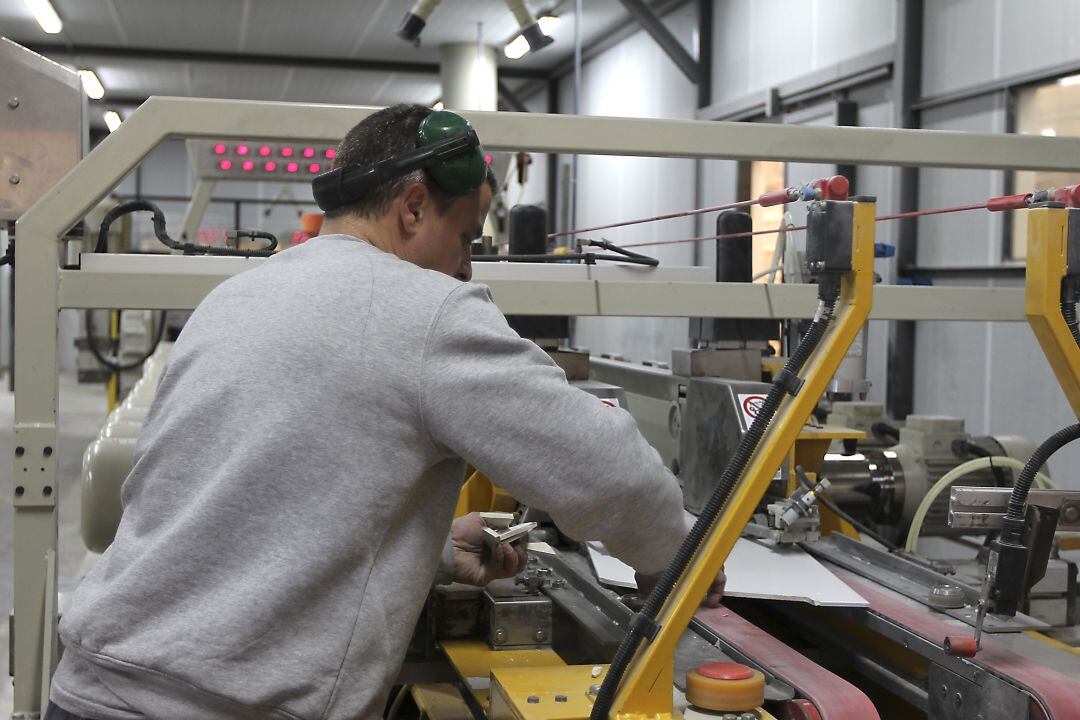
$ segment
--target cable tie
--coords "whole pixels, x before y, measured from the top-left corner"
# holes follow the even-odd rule
[[[648,617],[641,612],[637,612],[633,616],[630,622],[630,631],[639,630],[650,642],[654,640],[658,634],[661,626],[653,619]]]
[[[797,396],[805,382],[804,380],[786,368],[784,368],[774,376],[774,384],[793,397]]]

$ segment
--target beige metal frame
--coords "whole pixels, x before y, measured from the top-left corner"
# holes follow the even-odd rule
[[[171,138],[276,139],[294,137],[333,142],[376,108],[365,107],[152,97],[17,221],[16,241],[15,457],[13,482],[15,627],[14,631],[15,717],[37,717],[56,656],[55,551],[57,544],[56,474],[58,310],[62,307],[190,307],[221,278],[220,273],[188,276],[167,287],[105,272],[93,276],[59,269],[59,240],[162,141]],[[843,127],[823,127],[486,112],[465,112],[489,149],[563,153],[997,169],[1080,171],[1080,139]],[[754,307],[756,317],[801,317],[812,304],[804,288],[739,289],[698,283],[663,283],[646,297],[635,282],[592,280],[582,295],[596,314],[723,315],[725,307]],[[889,308],[884,296],[895,293],[896,305],[880,317],[932,319],[1023,320],[1022,290],[1015,296],[1008,290],[962,292],[940,288],[878,288],[874,306]],[[510,301],[512,287],[495,289],[514,312],[538,312]],[[528,291],[545,295],[545,288],[530,287]]]

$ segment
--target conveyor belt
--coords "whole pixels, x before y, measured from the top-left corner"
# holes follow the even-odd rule
[[[1077,720],[1080,716],[1080,682],[1010,650],[993,640],[991,636],[983,635],[981,651],[970,662],[1028,692],[1040,705],[1047,720]],[[946,622],[924,610],[907,604],[866,583],[856,580],[847,573],[839,572],[839,576],[870,602],[869,611],[884,617],[932,643],[942,644],[946,636],[957,633],[957,626]]]
[[[713,609],[700,609],[694,619],[707,631],[715,634],[738,649],[748,657],[766,667],[777,677],[795,687],[799,695],[811,701],[821,720],[879,720],[879,715],[871,701],[857,688],[804,656],[726,607]]]

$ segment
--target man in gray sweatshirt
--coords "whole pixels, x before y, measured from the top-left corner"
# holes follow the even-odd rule
[[[365,193],[327,212],[323,234],[219,285],[195,311],[173,350],[136,450],[134,467],[123,488],[124,515],[112,545],[78,587],[60,626],[65,653],[54,680],[48,717],[106,720],[344,719],[380,717],[431,583],[438,577],[480,585],[521,571],[526,558],[521,548],[504,548],[490,557],[483,552],[482,523],[474,515],[451,522],[466,462],[523,502],[544,510],[572,537],[598,540],[644,575],[664,568],[688,530],[679,486],[627,413],[568,385],[562,372],[543,351],[511,330],[484,286],[471,284],[470,244],[482,231],[494,185],[485,165],[468,193],[449,194],[431,166],[380,175]],[[369,168],[424,147],[423,128],[429,108],[397,105],[370,116],[350,131],[338,149],[336,168]]]

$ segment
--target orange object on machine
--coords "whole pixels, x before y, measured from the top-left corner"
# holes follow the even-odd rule
[[[753,710],[764,702],[765,680],[763,673],[741,664],[725,662],[716,662],[703,665],[687,672],[686,697],[691,705],[707,710],[725,712],[737,712]]]
[[[968,658],[973,657],[977,654],[979,648],[975,637],[971,636],[947,636],[944,641],[944,649],[947,654],[951,656]]]
[[[320,232],[324,217],[323,213],[301,213],[300,218],[300,225],[301,233],[305,235],[309,238],[317,236]]]

